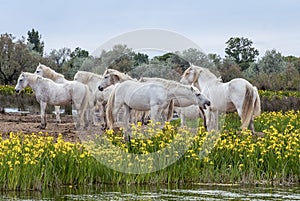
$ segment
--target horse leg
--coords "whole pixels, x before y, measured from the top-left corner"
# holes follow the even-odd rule
[[[93,100],[92,99],[89,103],[89,113],[88,117],[90,120],[90,124],[93,126],[95,126],[97,121],[96,122],[95,110],[96,102]]]
[[[84,126],[84,121],[85,117],[89,116],[89,111],[87,111],[83,109],[82,108],[80,103],[73,101],[73,106],[75,109],[77,113],[77,115],[75,125],[76,129],[78,129],[81,127],[79,126]]]
[[[181,125],[182,127],[186,125],[185,116],[182,111],[180,114],[181,121]]]
[[[114,124],[114,122],[118,121],[120,116],[119,111],[120,111],[122,107],[125,107],[122,105],[126,105],[124,103],[116,102],[115,103],[114,107],[115,106],[112,110],[112,124]],[[127,120],[128,122],[129,118],[128,120],[129,117],[126,118],[128,119],[124,119],[124,116],[123,117],[122,121],[126,121]],[[124,113],[122,114],[124,115]]]
[[[130,129],[129,126],[130,110],[129,106],[128,106],[124,104],[124,125],[125,129],[123,135],[124,139],[126,140],[130,140],[131,135],[129,133],[129,135],[127,134]]]
[[[105,111],[105,107],[102,102],[101,102],[97,100],[97,103],[96,104],[98,108],[99,112],[99,121],[101,122],[101,126],[102,128],[106,128],[107,124],[106,126]]]
[[[218,124],[217,126],[218,118],[218,111],[216,110],[208,109],[206,110],[205,111],[206,120],[207,124],[206,122],[207,127],[207,131],[218,130]]]
[[[162,114],[163,110],[159,105],[155,105],[151,107],[151,119],[153,122],[154,123],[158,122],[159,118],[159,114]]]
[[[39,127],[41,129],[45,129],[46,125],[46,116],[45,111],[47,104],[46,102],[40,102],[41,116],[41,123]]]
[[[53,106],[55,107],[56,121],[57,124],[61,123],[60,114],[60,106]]]
[[[207,125],[206,116],[204,111],[203,108],[199,107],[199,114],[200,116],[203,120],[203,125],[206,132],[207,130]]]
[[[255,133],[254,122],[253,118],[251,118],[250,123],[249,129],[251,130],[252,134],[254,134]]]

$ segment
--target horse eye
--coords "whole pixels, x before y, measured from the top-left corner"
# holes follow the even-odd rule
[[[196,96],[200,96],[202,94],[199,93],[197,94],[196,95]]]
[[[106,80],[109,76],[110,75],[105,75],[104,79],[105,78]]]

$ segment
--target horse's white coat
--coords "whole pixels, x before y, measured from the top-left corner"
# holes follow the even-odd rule
[[[180,82],[186,84],[194,84],[202,93],[206,95],[211,102],[211,106],[205,112],[207,122],[208,130],[217,130],[218,124],[218,112],[232,112],[237,110],[238,114],[241,118],[242,124],[241,128],[246,128],[250,125],[250,129],[254,132],[253,118],[260,115],[261,111],[260,100],[258,92],[256,87],[252,86],[247,80],[239,78],[234,79],[229,82],[224,83],[212,73],[208,69],[192,65],[184,72],[184,73]]]
[[[16,92],[18,93],[27,86],[31,87],[35,94],[36,98],[40,105],[41,111],[41,124],[40,126],[43,130],[46,126],[46,118],[45,111],[47,104],[52,105],[64,105],[72,102],[77,112],[78,117],[77,118],[76,127],[84,126],[88,123],[85,115],[84,114],[86,109],[88,105],[89,95],[89,90],[87,86],[79,82],[68,82],[63,84],[59,84],[49,79],[41,77],[40,75],[24,72],[19,75],[18,82],[15,88]]]
[[[195,117],[199,117],[199,113],[202,113],[203,110],[200,110],[199,107],[204,108],[206,108],[206,105],[210,105],[210,101],[209,100],[206,96],[199,92],[197,92],[197,96],[195,96],[195,93],[191,90],[190,89],[191,86],[181,84],[181,83],[172,80],[168,80],[160,78],[148,78],[144,77],[139,80],[142,82],[149,82],[161,84],[163,86],[167,87],[170,91],[172,93],[175,95],[174,106],[177,107],[178,112],[180,110],[181,121],[182,125],[185,125],[185,115],[189,115],[189,118]],[[202,114],[201,117],[204,117],[204,114]]]
[[[50,79],[57,83],[65,83],[70,82],[63,77],[65,76],[61,74],[54,71],[54,70],[47,66],[39,63],[35,71],[35,74],[39,75],[46,78]],[[61,123],[60,114],[60,106],[55,106],[56,121],[59,123]]]

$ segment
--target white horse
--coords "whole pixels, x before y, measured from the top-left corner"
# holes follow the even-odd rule
[[[191,90],[191,86],[187,86],[174,81],[166,81],[165,85],[152,82],[139,82],[133,79],[129,76],[125,74],[115,70],[107,69],[103,76],[98,88],[102,90],[108,86],[120,82],[116,87],[111,96],[109,101],[108,108],[115,104],[126,105],[137,110],[142,111],[146,111],[151,110],[151,119],[154,121],[158,121],[158,115],[161,115],[163,109],[167,108],[166,102],[170,102],[170,100],[177,101],[177,105],[186,106],[193,104],[201,105],[204,108],[211,103],[202,95],[198,89],[192,88],[194,90]],[[167,120],[168,122],[173,115],[173,105],[172,107],[172,111],[168,110],[168,116]],[[111,112],[112,116],[119,110],[116,106],[115,111]],[[120,100],[114,101],[114,96],[118,96]],[[110,113],[107,113],[107,118],[109,118]],[[110,118],[113,122],[113,117]],[[163,106],[159,105],[163,103]]]
[[[39,75],[46,78],[53,80],[56,83],[61,83],[61,84],[69,82],[69,81],[64,78],[64,75],[61,74],[54,71],[54,70],[47,66],[39,63],[35,71],[35,74]],[[61,123],[60,114],[60,106],[54,106],[55,108],[56,119],[57,123]]]
[[[102,75],[99,75],[91,72],[83,71],[78,71],[74,76],[74,80],[82,83],[87,85],[89,87],[91,94],[90,106],[91,105],[90,115],[92,118],[93,123],[95,126],[97,121],[96,119],[95,112],[95,108],[96,106],[99,110],[100,116],[100,121],[104,123],[105,125],[104,113],[104,104],[103,102],[105,98],[103,95],[104,94],[97,89],[99,82],[102,78]],[[108,99],[108,94],[106,99]]]
[[[191,65],[184,73],[182,77],[180,82],[187,84],[193,84],[203,93],[208,97],[211,102],[211,106],[205,112],[207,122],[208,130],[218,130],[218,112],[232,112],[237,110],[239,116],[240,116],[242,124],[241,127],[246,129],[250,123],[250,128],[254,133],[254,127],[253,118],[259,116],[261,112],[260,98],[256,87],[252,86],[247,80],[241,78],[237,78],[230,81],[231,82],[224,83],[212,73],[208,69]]]
[[[195,117],[199,117],[199,113],[201,117],[205,118],[203,109],[207,109],[205,107],[210,105],[210,102],[206,96],[202,94],[200,94],[200,100],[195,98],[193,93],[190,91],[185,92],[182,88],[186,88],[187,86],[175,81],[161,78],[154,78],[144,77],[139,80],[142,82],[148,82],[157,83],[162,85],[168,88],[175,96],[174,105],[177,109],[178,110],[181,117],[182,122],[181,120],[182,125],[185,125],[185,115],[189,114],[190,118]],[[194,112],[196,114],[191,115],[191,111],[186,111],[192,109],[190,108],[195,109]],[[206,126],[204,123],[204,127],[206,128]],[[195,107],[190,107],[192,106],[197,106]]]
[[[87,123],[87,118],[86,120],[84,113],[88,105],[89,95],[89,90],[87,86],[79,82],[70,82],[63,84],[58,84],[51,80],[32,73],[22,72],[18,78],[18,82],[14,90],[18,93],[27,86],[31,87],[35,94],[36,98],[40,105],[41,113],[41,123],[40,128],[43,129],[46,127],[46,118],[45,111],[47,104],[54,105],[64,105],[73,102],[74,107],[77,111],[77,115],[76,128],[80,128],[80,126],[85,126]]]

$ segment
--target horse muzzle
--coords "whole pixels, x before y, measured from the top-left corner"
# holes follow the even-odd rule
[[[20,92],[20,90],[19,89],[15,89],[15,91],[18,95]]]
[[[98,90],[101,91],[105,90],[104,89],[103,87],[99,86],[98,85]]]
[[[208,108],[205,106],[210,106],[211,104],[211,102],[210,101],[206,101],[203,105],[203,108],[206,109]]]

